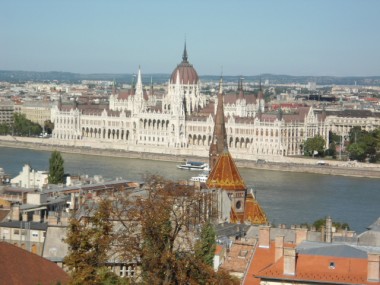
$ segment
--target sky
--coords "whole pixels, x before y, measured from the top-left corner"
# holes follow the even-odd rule
[[[181,61],[185,39],[190,62],[200,75],[218,75],[222,72],[226,75],[257,75],[266,73],[277,74],[319,76],[380,76],[380,1],[375,0],[203,0],[53,0],[0,0],[0,70],[51,71],[60,71],[80,73],[136,73],[140,65],[142,73],[171,73]]]

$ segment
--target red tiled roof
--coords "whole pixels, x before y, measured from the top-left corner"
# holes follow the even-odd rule
[[[37,255],[10,244],[4,242],[0,242],[0,284],[15,285],[37,285],[35,284],[47,285],[56,284],[57,282],[61,282],[61,284],[67,284],[70,276],[54,263]]]
[[[298,254],[296,263],[295,276],[283,275],[283,269],[284,257],[280,258],[277,262],[274,262],[274,255],[275,249],[274,242],[272,242],[270,248],[257,248],[249,269],[248,270],[247,277],[244,284],[260,284],[260,280],[265,279],[269,279],[297,281],[302,281],[307,283],[334,284],[380,284],[379,282],[367,282],[367,272],[368,260],[363,258],[356,258],[329,256]],[[294,244],[287,244],[286,247],[294,247]],[[329,265],[333,262],[334,266]]]
[[[220,255],[221,254],[223,250],[223,246],[218,244],[219,245],[216,245],[215,251],[215,255]]]

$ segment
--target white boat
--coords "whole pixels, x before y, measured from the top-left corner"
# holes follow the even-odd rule
[[[179,165],[177,165],[177,168],[182,169],[188,170],[205,171],[209,171],[210,169],[208,164],[207,163],[192,161],[187,161],[183,164]]]
[[[206,182],[208,178],[209,173],[208,172],[204,172],[202,173],[197,176],[192,177],[191,176],[190,181],[197,182],[206,183]]]

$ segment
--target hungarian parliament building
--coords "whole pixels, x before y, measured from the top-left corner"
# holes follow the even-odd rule
[[[51,139],[57,144],[68,146],[87,147],[183,156],[188,157],[196,156],[208,159],[210,145],[212,140],[216,108],[218,99],[201,93],[199,77],[195,69],[189,62],[185,44],[181,63],[172,72],[164,96],[155,96],[153,88],[149,91],[144,90],[140,69],[138,73],[136,83],[130,90],[116,90],[114,87],[109,99],[109,105],[101,108],[91,105],[64,105],[60,103],[52,109],[51,117],[55,127]],[[380,127],[380,115],[364,110],[317,110],[310,106],[300,107],[290,112],[283,112],[281,108],[274,112],[266,112],[264,97],[261,87],[257,95],[245,94],[242,82],[239,82],[237,92],[223,95],[227,138],[229,150],[235,159],[250,160],[283,161],[289,157],[303,154],[303,144],[309,138],[319,135],[325,139],[327,148],[330,131],[346,137],[352,127],[359,126],[368,131]],[[219,92],[223,92],[223,83],[221,78]]]

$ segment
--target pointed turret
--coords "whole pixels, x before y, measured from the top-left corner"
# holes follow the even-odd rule
[[[112,86],[112,94],[115,95],[116,93],[116,83],[114,78]]]
[[[150,93],[150,94],[148,95],[153,96],[154,92],[153,81],[151,76],[151,78]]]
[[[61,110],[62,110],[62,98],[61,91],[59,95],[58,105],[58,109]]]
[[[213,135],[212,140],[209,151],[209,165],[212,170],[219,156],[224,150],[224,149],[228,149],[227,136],[225,126],[224,108],[223,103],[224,105],[223,98],[223,81],[221,77],[219,84],[218,102],[216,114],[215,119],[215,123]]]
[[[259,87],[258,98],[258,105],[259,103],[258,110],[259,112],[263,113],[265,109],[265,102],[263,90],[262,91],[261,76],[260,79]]]
[[[184,49],[182,58],[183,62],[186,62],[187,64],[188,60],[188,56],[186,46],[186,40],[185,42]]]
[[[281,121],[283,117],[283,111],[281,107],[281,105],[278,110],[277,117],[278,120]]]
[[[137,95],[139,95],[143,93],[142,81],[141,76],[141,69],[139,65],[139,67],[137,79],[137,81],[135,89],[136,90],[135,93]]]
[[[139,68],[137,78],[136,86],[134,96],[134,102],[135,106],[134,107],[135,113],[137,113],[141,112],[144,108],[144,98],[142,82],[141,71],[140,66]]]
[[[243,81],[243,77],[240,77],[239,79],[237,93],[237,98],[240,99],[244,99]]]

